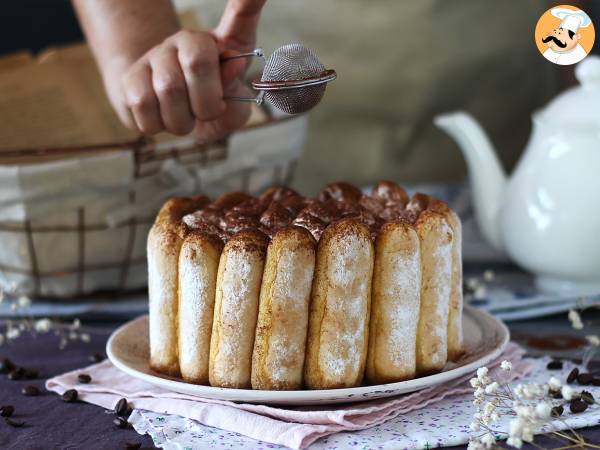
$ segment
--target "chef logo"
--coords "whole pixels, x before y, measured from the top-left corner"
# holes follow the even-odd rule
[[[576,7],[568,5],[561,5],[547,10],[540,18],[535,29],[535,39],[538,50],[550,62],[560,65],[571,65],[582,61],[592,49],[595,38],[595,30],[590,18],[584,11]]]

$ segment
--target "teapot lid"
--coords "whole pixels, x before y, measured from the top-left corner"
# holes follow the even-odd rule
[[[600,56],[589,55],[575,67],[575,75],[580,84],[576,86],[571,87],[555,97],[539,114],[539,118],[545,123],[551,125],[557,125],[562,127],[574,124],[598,124],[600,121]]]

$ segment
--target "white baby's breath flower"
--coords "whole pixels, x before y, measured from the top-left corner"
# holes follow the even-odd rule
[[[487,449],[491,448],[496,442],[496,441],[494,437],[491,433],[488,433],[482,437],[482,443],[485,447]]]
[[[557,391],[561,389],[562,384],[560,380],[555,377],[551,377],[548,382],[548,384],[549,388],[553,391]]]
[[[524,405],[514,408],[514,412],[517,414],[518,418],[525,419],[530,419],[532,418],[534,414],[534,410],[532,406]]]
[[[473,291],[479,287],[481,283],[480,282],[477,278],[473,277],[470,277],[466,279],[465,283],[467,287],[470,291]]]
[[[489,269],[487,270],[485,270],[483,274],[483,278],[486,282],[490,282],[494,280],[495,278],[495,273],[493,270]]]
[[[499,419],[499,414],[495,412],[493,412],[490,416],[490,420],[493,422],[497,422]]]
[[[525,426],[523,429],[522,435],[521,439],[525,442],[532,442],[534,438],[534,436],[533,429],[529,426]]]
[[[87,333],[82,333],[80,336],[81,341],[87,343],[89,343],[91,340],[91,336]]]
[[[496,393],[499,387],[499,385],[498,383],[494,381],[485,388],[485,393],[490,395]]]
[[[508,445],[517,448],[521,448],[523,444],[523,442],[520,438],[514,437],[509,437],[506,442]]]
[[[485,390],[482,388],[480,387],[476,389],[474,393],[474,397],[477,399],[479,398],[483,398],[485,395]]]
[[[471,386],[474,388],[475,388],[479,387],[480,383],[478,378],[471,378],[470,381]]]
[[[47,318],[43,318],[38,320],[34,323],[34,327],[35,331],[41,333],[45,333],[50,331],[52,327],[52,321]]]
[[[483,367],[478,368],[477,372],[477,376],[480,380],[488,375],[489,370],[487,367],[483,366]]]
[[[513,390],[514,394],[516,398],[523,398],[524,386],[521,384],[517,384]]]
[[[587,335],[586,338],[589,344],[593,346],[600,346],[600,337],[597,335]]]
[[[541,402],[536,405],[535,410],[537,417],[541,419],[546,419],[551,416],[550,415],[552,407],[548,402]]]
[[[571,324],[574,329],[581,330],[584,326],[581,317],[577,311],[573,309],[569,311],[568,316],[569,321],[570,320]]]
[[[562,396],[565,400],[569,401],[572,399],[575,392],[570,386],[564,385],[566,386],[562,386],[561,392]]]
[[[485,448],[479,439],[475,438],[472,438],[469,442],[467,448],[467,450],[482,450]]]
[[[17,328],[11,328],[7,330],[6,334],[6,338],[10,340],[18,338],[20,335],[20,330]]]
[[[475,290],[473,294],[473,298],[477,300],[481,300],[486,298],[487,296],[487,288],[483,285],[479,285]]]
[[[500,366],[502,370],[506,371],[510,371],[512,368],[512,364],[510,361],[506,360],[503,360]]]
[[[494,403],[490,402],[488,402],[484,407],[484,414],[489,415],[491,415],[494,411],[496,407]]]
[[[31,301],[29,297],[25,296],[20,296],[17,301],[18,305],[18,307],[23,308],[27,308],[31,305]]]
[[[70,332],[69,333],[68,338],[71,340],[77,340],[79,337],[78,333],[72,331]]]
[[[508,433],[510,437],[521,436],[524,425],[523,420],[519,417],[512,419],[509,423],[509,429]]]
[[[475,432],[480,431],[480,423],[476,421],[472,421],[469,427],[472,432]]]
[[[76,330],[80,328],[81,324],[80,320],[77,318],[75,318],[71,326],[71,329]]]
[[[527,399],[533,399],[541,395],[542,395],[542,391],[541,387],[537,384],[533,383],[529,384],[525,384],[523,391],[523,396]]]

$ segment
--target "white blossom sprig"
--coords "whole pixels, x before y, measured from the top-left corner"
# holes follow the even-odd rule
[[[35,319],[30,313],[31,299],[26,296],[21,296],[15,299],[9,299],[0,289],[0,303],[9,302],[10,304],[9,309],[15,314],[20,313],[22,317],[6,321],[6,328],[4,333],[0,333],[0,346],[8,344],[22,336],[23,333],[28,333],[33,336],[40,334],[46,334],[52,332],[59,337],[59,349],[65,349],[69,341],[80,341],[86,343],[91,341],[91,335],[82,329],[80,320],[76,318],[71,323],[66,323],[48,318]]]
[[[506,445],[520,449],[524,443],[531,443],[538,449],[544,448],[534,443],[534,436],[542,431],[543,427],[552,428],[552,420],[559,420],[564,423],[568,431],[551,430],[548,434],[560,440],[561,444],[556,450],[577,449],[600,449],[600,446],[587,442],[562,419],[563,407],[557,397],[561,397],[568,401],[587,397],[598,404],[588,391],[577,392],[571,387],[563,384],[555,377],[550,377],[545,384],[536,383],[518,384],[513,389],[507,384],[494,379],[487,367],[480,367],[477,372],[477,376],[471,379],[470,383],[474,390],[474,404],[476,409],[470,426],[471,436],[467,450],[502,449],[497,442],[506,438]],[[501,417],[510,417],[507,430],[501,430],[498,423]],[[505,372],[512,371],[512,363],[504,360],[500,365],[500,369]]]

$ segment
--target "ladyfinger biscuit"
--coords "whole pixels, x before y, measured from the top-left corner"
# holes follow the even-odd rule
[[[448,320],[451,286],[453,230],[442,214],[429,210],[425,210],[420,213],[416,226],[420,241],[422,285],[421,290],[420,314],[417,333],[417,373],[421,375],[441,371],[447,362]]]
[[[432,199],[430,203],[430,208],[443,213],[453,232],[452,255],[452,268],[451,283],[450,302],[448,318],[448,359],[452,361],[457,361],[464,352],[464,347],[462,323],[463,307],[462,244],[462,226],[459,216],[443,202],[439,200]]]
[[[193,212],[209,202],[207,197],[202,196],[190,198],[170,198],[162,207],[148,235],[147,248],[149,295],[150,360],[151,369],[174,376],[179,374],[177,343],[178,306],[178,259],[181,246],[187,231],[187,226],[181,222],[182,217],[187,214]]]
[[[259,311],[252,362],[252,373],[251,380],[253,389],[276,390],[289,390],[302,388],[303,380],[303,372],[308,322],[310,296],[316,256],[315,240],[306,229],[293,226],[278,231],[273,237],[268,247],[260,294]]]
[[[203,384],[208,384],[208,368],[217,274],[220,256],[223,246],[222,241],[217,237],[197,230],[189,233],[184,240],[179,257],[179,319],[178,342],[179,365],[182,378],[190,383]]]
[[[417,328],[420,312],[421,264],[419,237],[413,226],[405,222],[388,222],[381,228],[376,242],[371,311],[369,347],[366,370],[367,379],[370,383],[379,384],[406,380],[414,378],[416,374],[416,348]]]
[[[306,386],[311,389],[320,389],[360,386],[363,378],[367,353],[372,279],[374,259],[374,250],[368,227],[355,219],[343,219],[329,226],[323,234],[318,246],[309,320],[309,330],[304,374]]]
[[[218,269],[209,363],[209,381],[212,386],[235,388],[251,388],[251,365],[258,311],[259,296],[268,240],[267,236],[257,230],[246,230],[235,234],[226,244],[221,255]]]

